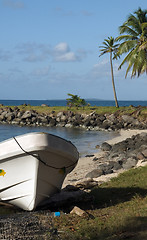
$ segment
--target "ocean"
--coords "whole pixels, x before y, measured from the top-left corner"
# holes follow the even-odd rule
[[[49,106],[66,106],[67,102],[67,101],[62,99],[60,100],[0,100],[0,104],[2,104],[8,106],[16,106],[24,104],[30,104],[32,106],[42,106],[40,105],[45,104]],[[115,101],[111,100],[101,100],[85,99],[85,100],[88,104],[89,102],[91,106],[115,106]],[[137,106],[141,105],[142,106],[147,106],[147,100],[143,101],[118,101],[120,107],[121,106],[131,106],[129,105]]]
[[[32,127],[26,126],[22,127],[18,126],[4,124],[0,124],[0,141],[2,141],[8,139],[12,137],[31,132],[46,132],[57,135],[70,141],[75,145],[80,153],[80,156],[83,156],[97,152],[96,145],[100,145],[105,141],[113,138],[119,135],[118,134],[118,133],[113,132],[99,131],[88,131],[80,129],[67,128],[59,127]],[[17,106],[25,103],[34,106],[41,106],[42,104],[46,104],[50,106],[66,106],[66,100],[0,100],[0,103],[6,106],[13,106],[13,105]],[[104,101],[94,100],[90,100],[86,102],[88,102],[93,106],[115,106],[115,102],[113,101]],[[120,101],[119,104],[121,106],[130,106],[128,105],[139,106],[137,105],[147,106],[147,101]]]

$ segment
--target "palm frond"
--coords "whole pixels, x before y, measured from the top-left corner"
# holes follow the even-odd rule
[[[130,41],[126,41],[120,44],[120,45],[117,52],[118,55],[122,55],[124,53],[128,52],[136,47],[138,42],[137,40],[128,40]]]
[[[132,36],[137,37],[138,35],[138,28],[136,32],[136,29],[135,29],[123,24],[123,25],[119,27],[119,30],[120,34],[127,33]],[[140,30],[139,31],[140,33]]]
[[[116,40],[117,41],[122,41],[125,40],[123,41],[132,40],[137,40],[138,39],[137,35],[136,37],[131,35],[121,35],[117,37]]]

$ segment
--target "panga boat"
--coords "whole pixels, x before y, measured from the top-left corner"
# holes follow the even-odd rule
[[[36,132],[11,138],[7,140],[0,143],[0,201],[5,201],[25,210],[30,211],[34,210],[38,206],[42,205],[51,195],[60,191],[63,182],[67,174],[73,170],[77,163],[79,156],[79,154],[75,146],[70,142],[64,139],[54,135],[46,133]]]

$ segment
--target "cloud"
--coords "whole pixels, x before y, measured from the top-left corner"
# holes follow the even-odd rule
[[[50,66],[46,66],[48,67],[40,68],[36,69],[32,71],[32,75],[37,77],[41,77],[48,76],[51,68]]]
[[[26,6],[24,6],[24,2],[20,0],[3,0],[3,4],[6,8],[7,7],[14,9],[22,9]]]
[[[75,52],[71,51],[69,46],[66,42],[62,42],[58,44],[54,47],[54,53],[53,51],[54,57],[54,61],[61,62],[68,62],[81,61],[85,56],[86,58],[87,52],[85,50],[81,49],[79,49]]]
[[[0,60],[3,61],[9,61],[12,57],[11,53],[9,51],[5,51],[1,49],[0,50]]]
[[[108,58],[104,58],[101,62],[99,59],[99,62],[94,65],[91,70],[91,73],[94,78],[98,78],[98,79],[102,78],[107,79],[107,78],[111,78],[111,69],[110,62]],[[113,64],[113,68],[114,78],[119,78],[124,79],[125,75],[125,70],[124,68],[120,70],[118,70],[118,68],[120,64],[120,60],[116,61],[114,59]]]
[[[62,42],[58,44],[57,44],[54,49],[55,49],[55,52],[60,53],[62,54],[63,52],[63,54],[69,51],[70,51],[70,49],[67,43],[66,42]]]
[[[61,15],[62,16],[75,16],[75,14],[72,10],[66,11],[62,8],[60,7],[56,7],[55,10],[55,12]]]
[[[102,61],[100,61],[93,66],[91,72],[91,73],[94,78],[98,78],[108,76],[106,77],[110,76],[111,72],[110,71],[110,67],[109,60],[105,59]]]
[[[30,62],[43,62],[50,59],[54,61],[55,62],[78,62],[83,60],[87,55],[90,51],[89,52],[84,50],[85,49],[78,49],[75,51],[71,51],[70,47],[69,47],[68,43],[64,42],[61,42],[56,45],[57,46],[51,47],[50,45],[46,44],[40,44],[33,42],[30,42],[26,43],[20,44],[16,46],[17,53],[21,55],[23,57],[23,61]]]
[[[23,60],[27,62],[40,62],[44,61],[49,58],[49,57],[51,54],[51,50],[49,45],[33,43],[22,43],[24,44],[20,44],[16,46],[17,52],[19,54],[23,56]]]
[[[83,15],[87,17],[88,15],[88,17],[93,15],[93,13],[85,10],[83,10],[82,12],[82,16]]]
[[[58,44],[54,47],[54,60],[58,62],[70,62],[78,60],[77,57],[74,52],[71,52],[69,47],[67,43],[66,42],[62,42]]]

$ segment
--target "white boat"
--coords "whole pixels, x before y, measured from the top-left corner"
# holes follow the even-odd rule
[[[42,205],[51,195],[60,191],[63,182],[67,174],[73,170],[77,163],[79,156],[79,154],[76,148],[71,142],[57,136],[47,133],[35,132],[11,138],[7,140],[0,143],[0,201],[7,202],[25,210],[30,211],[34,210],[38,206]]]

